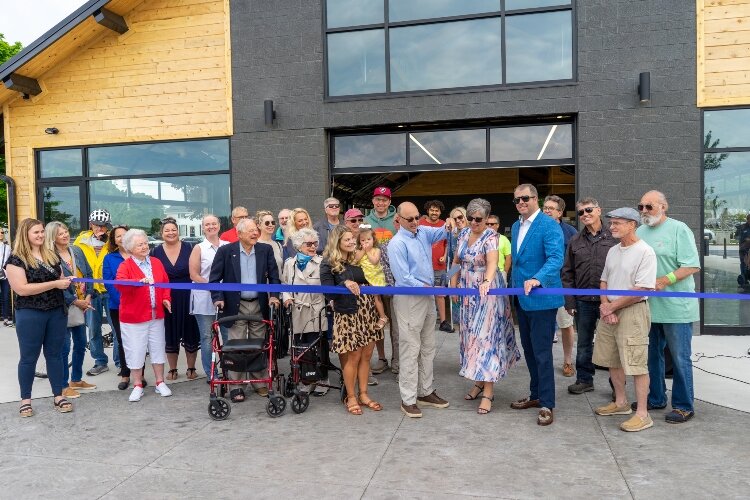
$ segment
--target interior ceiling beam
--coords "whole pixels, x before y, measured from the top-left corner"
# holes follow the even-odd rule
[[[12,73],[3,79],[3,85],[10,90],[19,92],[25,95],[36,95],[41,94],[42,90],[37,80],[33,78],[27,77],[16,73]]]
[[[97,23],[107,28],[120,34],[126,33],[129,29],[128,25],[123,17],[105,8],[102,8],[94,12],[93,17]]]

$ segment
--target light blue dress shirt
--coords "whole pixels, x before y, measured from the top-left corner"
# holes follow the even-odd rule
[[[397,287],[417,287],[432,286],[434,278],[432,263],[432,245],[445,239],[448,234],[444,227],[419,226],[415,235],[402,227],[388,243],[388,256],[391,270]]]
[[[255,251],[255,245],[248,254],[240,242],[240,259],[241,281],[242,284],[257,284],[256,258]],[[240,294],[240,298],[246,300],[254,299],[258,297],[258,293],[254,291],[242,291]]]

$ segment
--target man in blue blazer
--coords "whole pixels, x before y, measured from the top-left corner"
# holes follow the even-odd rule
[[[515,409],[540,408],[537,423],[544,426],[552,424],[555,401],[554,373],[552,349],[557,309],[564,305],[564,296],[530,294],[537,287],[562,288],[560,273],[564,260],[564,236],[558,222],[540,211],[536,187],[530,184],[521,184],[514,191],[514,203],[521,217],[512,225],[512,287],[524,288],[524,294],[516,297],[517,312],[521,341],[530,377],[530,396],[510,404]]]

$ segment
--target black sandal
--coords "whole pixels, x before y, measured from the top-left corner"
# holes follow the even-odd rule
[[[20,406],[19,411],[20,417],[24,418],[33,416],[34,414],[31,404],[24,404]]]
[[[187,368],[186,373],[186,378],[190,380],[194,380],[194,379],[198,378],[196,371],[196,368]]]
[[[121,381],[117,386],[119,390],[126,390],[129,386],[130,382],[129,378],[128,381]]]
[[[491,412],[492,408],[487,409],[479,407],[478,406],[477,413],[481,415],[485,415]],[[494,402],[494,394],[492,397],[482,396],[480,396],[480,399],[486,399],[490,401],[491,403]]]
[[[172,381],[176,380],[179,376],[178,369],[171,369],[167,372],[167,376],[166,379]]]
[[[474,388],[475,388],[481,389],[480,390],[477,394],[473,396],[471,395],[471,391],[465,395],[464,399],[468,401],[471,400],[475,400],[481,395],[482,395],[484,389],[483,386],[480,386],[476,384],[475,383]]]
[[[61,413],[65,413],[72,412],[73,406],[67,399],[63,398],[57,401],[53,401],[54,407],[57,411]]]
[[[230,391],[230,398],[232,402],[237,403],[244,402],[245,400],[245,394],[243,389],[234,389]]]

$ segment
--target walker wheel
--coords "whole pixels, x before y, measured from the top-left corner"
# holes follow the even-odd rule
[[[266,406],[266,410],[269,416],[273,418],[280,417],[285,412],[286,408],[286,400],[281,396],[273,396],[269,398]]]
[[[231,412],[231,406],[228,400],[222,397],[221,397],[211,400],[208,406],[208,412],[210,417],[215,420],[223,420],[227,418]]]
[[[306,411],[309,406],[309,394],[305,392],[302,392],[293,396],[291,403],[291,407],[294,413],[300,414]]]
[[[295,391],[295,386],[294,382],[290,376],[286,381],[284,388],[283,395],[288,398],[290,398],[294,395]]]

